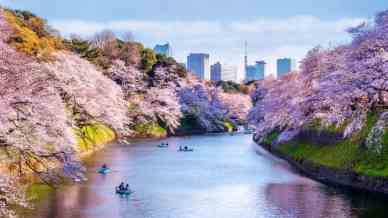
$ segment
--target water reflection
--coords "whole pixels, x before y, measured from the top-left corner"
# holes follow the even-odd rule
[[[87,183],[67,187],[52,194],[48,200],[38,207],[36,212],[29,217],[50,218],[172,218],[239,218],[243,217],[256,218],[278,217],[283,218],[380,217],[384,217],[386,201],[367,194],[358,195],[343,193],[300,176],[293,172],[285,162],[272,157],[267,153],[253,145],[249,135],[220,135],[218,136],[204,136],[167,139],[170,145],[169,149],[159,149],[154,146],[161,142],[155,141],[140,141],[131,146],[116,146],[105,150],[96,155],[90,164]],[[122,181],[128,182],[136,192],[128,198],[122,198],[114,194],[114,187]],[[99,175],[95,172],[104,162],[115,170],[106,176]],[[181,145],[195,146],[195,152],[188,154],[175,151]]]
[[[332,195],[322,190],[321,186],[296,184],[270,184],[266,190],[266,200],[276,207],[279,213],[278,217],[288,217],[309,218],[313,217],[320,218],[332,218],[351,217],[351,210],[347,201],[341,195]]]

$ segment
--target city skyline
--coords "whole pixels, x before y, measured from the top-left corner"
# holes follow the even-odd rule
[[[239,83],[240,82],[247,82],[256,80],[260,80],[264,79],[269,76],[274,76],[274,78],[279,78],[286,74],[294,72],[294,71],[299,72],[299,68],[297,60],[291,57],[287,57],[277,58],[274,64],[276,66],[274,74],[268,72],[268,63],[263,60],[255,61],[253,65],[248,62],[246,63],[247,65],[241,70],[235,65],[222,63],[219,61],[209,62],[211,55],[206,53],[190,53],[187,57],[187,62],[185,63],[183,62],[179,63],[201,79],[216,81],[231,81]],[[206,60],[207,61],[200,60],[200,62],[205,62],[199,64],[195,63],[193,66],[192,62],[198,62],[198,60],[192,61],[190,65],[188,64],[190,59],[193,59],[193,55],[195,59],[201,58],[202,60],[204,55]],[[222,69],[223,67],[227,67],[228,74],[233,71],[234,76],[230,76],[232,75],[225,76]],[[210,74],[206,73],[206,69],[210,67]],[[229,77],[233,77],[233,79],[224,79]],[[244,57],[244,61],[246,60]]]
[[[275,78],[280,78],[286,74],[299,71],[299,61],[292,57],[285,57],[277,58],[273,64],[275,65],[275,73],[268,73],[268,63],[263,60],[254,61],[254,64],[250,64],[248,60],[249,58],[247,54],[244,55],[244,64],[243,69],[239,69],[236,65],[226,63],[222,63],[218,61],[211,62],[211,54],[205,53],[190,53],[187,57],[187,63],[182,63],[190,71],[201,79],[216,81],[231,81],[239,83],[240,82],[246,82],[265,79],[266,77],[271,76]],[[205,70],[210,67],[210,74],[208,75]],[[202,60],[205,55],[206,61]],[[194,63],[192,62],[197,62],[200,61],[200,64]],[[193,57],[198,60],[193,61]],[[189,63],[191,58],[191,63]]]
[[[207,79],[217,81],[219,80],[226,81],[228,80],[221,78],[225,77],[221,72],[221,66],[225,66],[230,69],[232,67],[235,75],[234,79],[230,80],[237,82],[259,80],[263,79],[268,76],[273,75],[274,77],[278,77],[293,71],[298,70],[298,61],[291,57],[287,57],[277,58],[275,63],[276,67],[274,74],[268,73],[268,63],[263,60],[255,61],[253,65],[248,61],[249,58],[247,53],[245,51],[244,57],[244,65],[242,69],[235,65],[231,64],[222,63],[222,65],[220,61],[215,61],[211,62],[211,55],[207,53],[199,52],[201,53],[189,53],[187,56],[186,62],[179,62],[183,66],[188,69],[193,71],[192,73],[196,74],[200,78],[205,77],[201,74],[204,74],[205,70],[194,70],[201,68],[206,68],[208,64],[210,67],[210,77]],[[155,45],[153,49],[157,54],[162,54],[174,58],[172,51],[172,45],[168,42],[164,44],[160,43]],[[199,55],[201,56],[206,55],[206,63],[199,66],[188,65],[190,57]],[[289,67],[285,67],[290,70],[278,69],[284,66],[279,66],[279,62],[286,61],[288,60],[292,62]],[[217,67],[215,68],[218,72],[213,75],[213,67]],[[245,41],[245,50],[247,49],[247,44]],[[197,72],[202,71],[199,73]]]
[[[0,4],[8,5],[14,8],[28,9],[48,19],[50,24],[65,35],[76,32],[84,36],[88,36],[103,29],[110,29],[119,34],[126,31],[132,31],[136,39],[150,48],[160,42],[168,41],[174,45],[175,57],[179,62],[183,62],[191,51],[195,53],[202,52],[212,54],[211,62],[220,61],[237,65],[241,70],[243,67],[244,41],[248,39],[249,45],[248,51],[251,63],[258,59],[263,59],[268,63],[268,73],[275,73],[275,62],[278,57],[289,56],[299,60],[303,58],[308,50],[318,45],[329,46],[348,42],[350,38],[345,31],[349,27],[354,26],[363,21],[371,19],[375,13],[386,6],[383,0],[368,2],[356,2],[348,0],[339,1],[331,0],[324,2],[295,1],[289,2],[272,1],[260,2],[251,0],[233,1],[225,1],[217,0],[208,2],[204,0],[183,2],[176,0],[156,1],[146,0],[133,3],[129,3],[123,0],[114,0],[97,4],[90,0],[80,2],[72,0],[64,2],[41,0],[0,0]],[[67,5],[78,5],[77,9],[71,8]],[[159,8],[168,8],[168,11],[160,11]]]

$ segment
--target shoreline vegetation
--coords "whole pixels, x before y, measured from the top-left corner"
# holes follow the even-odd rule
[[[347,139],[342,138],[343,127],[322,127],[317,120],[303,127],[298,134],[294,136],[292,140],[279,142],[281,131],[275,130],[267,135],[260,143],[255,135],[254,138],[257,144],[274,155],[285,160],[304,175],[321,182],[330,185],[383,194],[388,194],[388,180],[386,159],[377,156],[373,153],[367,151],[364,143],[370,133],[378,121],[378,118],[385,112],[373,112],[367,115],[366,124],[362,130],[351,138]],[[388,145],[386,139],[384,139],[383,145]]]
[[[309,51],[301,63],[300,72],[292,73],[276,80],[269,80],[260,82],[252,96],[254,106],[248,115],[250,123],[256,126],[254,141],[274,154],[285,159],[306,175],[322,182],[375,192],[388,194],[388,19],[388,9],[376,14],[374,19],[347,30],[353,39],[350,43],[330,48],[317,47]]]
[[[388,185],[387,187],[388,177],[378,177],[368,176],[352,171],[344,169],[333,168],[322,164],[318,164],[310,160],[306,159],[296,159],[290,155],[273,148],[270,146],[257,144],[272,154],[286,161],[295,169],[300,173],[312,179],[334,187],[343,188],[350,190],[355,190],[359,192],[366,192],[376,194],[380,194],[386,196],[388,193]]]
[[[112,142],[135,138],[162,138],[173,135],[230,131],[239,124],[245,123],[248,112],[252,105],[249,94],[250,88],[242,84],[201,81],[170,57],[158,54],[133,39],[131,32],[116,36],[111,30],[104,30],[86,38],[73,34],[66,38],[48,25],[47,21],[28,11],[8,9],[0,6],[0,99],[0,149],[0,160],[3,166],[3,172],[0,178],[0,197],[3,202],[0,206],[0,217],[15,217],[13,207],[17,206],[25,207],[29,205],[29,197],[34,196],[40,198],[47,189],[42,186],[30,187],[26,196],[26,187],[35,180],[56,187],[66,182],[84,180],[85,168],[80,160]]]

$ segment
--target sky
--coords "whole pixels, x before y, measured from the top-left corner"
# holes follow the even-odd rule
[[[86,37],[104,29],[110,29],[119,34],[124,32],[131,31],[137,40],[152,48],[158,43],[170,42],[173,47],[174,57],[180,62],[186,62],[187,55],[192,52],[199,52],[210,53],[210,63],[218,61],[223,63],[237,65],[242,69],[244,52],[244,41],[248,41],[248,59],[250,63],[259,60],[265,60],[268,64],[268,74],[274,73],[276,58],[290,57],[300,61],[308,50],[318,45],[329,47],[349,42],[350,38],[345,30],[364,21],[371,20],[377,12],[388,9],[388,0],[250,0],[111,0],[107,1],[103,0],[0,0],[0,4],[16,9],[27,9],[38,15],[47,19],[50,25],[57,29],[65,36],[74,33]]]

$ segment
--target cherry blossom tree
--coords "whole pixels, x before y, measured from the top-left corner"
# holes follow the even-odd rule
[[[275,81],[266,81],[261,84],[252,96],[255,106],[251,111],[249,117],[251,122],[257,126],[259,137],[276,128],[281,129],[297,129],[313,119],[318,118],[326,125],[340,125],[346,122],[348,126],[343,135],[348,138],[354,131],[359,131],[365,120],[365,114],[378,106],[383,106],[388,104],[387,98],[388,94],[388,52],[388,11],[383,11],[376,16],[374,23],[362,24],[348,31],[354,38],[351,44],[329,49],[325,49],[318,47],[311,50],[301,64],[301,72]]]
[[[46,69],[31,58],[14,50],[5,43],[8,36],[8,26],[0,15],[0,30],[7,30],[0,33],[0,146],[8,155],[9,161],[18,165],[18,176],[22,175],[26,168],[38,175],[42,180],[48,183],[54,183],[64,176],[76,179],[82,178],[83,169],[75,157],[73,147],[75,143],[71,127],[68,121],[68,115],[61,97],[54,85],[55,82]],[[19,192],[12,192],[17,186],[18,181],[9,179],[6,174],[0,177],[0,212],[2,216],[11,217],[15,214],[9,209],[8,205],[17,204],[25,202]]]
[[[0,175],[0,217],[9,218],[16,218],[17,214],[12,210],[10,210],[10,207],[16,205],[21,206],[26,208],[30,206],[27,201],[24,190],[18,182],[16,182],[20,180],[16,177],[12,178],[10,176],[6,175]]]
[[[26,172],[31,172],[37,175],[45,182],[49,184],[56,184],[66,178],[77,179],[83,179],[83,167],[78,160],[74,147],[76,143],[73,128],[83,123],[96,121],[104,123],[110,126],[120,134],[125,134],[128,123],[127,113],[128,109],[121,89],[111,80],[95,69],[93,65],[75,55],[63,52],[55,54],[55,61],[46,63],[38,62],[34,58],[18,52],[6,43],[7,39],[13,32],[0,13],[0,148],[7,154],[8,162],[17,166],[18,171],[16,176],[22,176]],[[0,176],[0,216],[5,217],[14,217],[13,213],[9,206],[15,204],[24,205],[25,201],[21,194],[23,190],[16,180],[10,180],[6,174]],[[20,189],[15,191],[16,187]]]
[[[218,98],[214,98],[214,93],[211,93],[208,87],[201,83],[199,83],[191,87],[182,88],[179,92],[180,102],[182,106],[182,112],[187,115],[191,115],[197,118],[197,120],[202,127],[208,132],[219,131],[224,129],[223,122],[228,111],[227,109],[223,107]]]
[[[115,82],[120,86],[124,93],[127,100],[129,100],[130,96],[134,94],[139,92],[143,92],[146,89],[147,83],[146,75],[133,65],[129,65],[125,64],[125,62],[121,60],[114,60],[112,65],[110,69],[107,71],[107,75]]]
[[[124,100],[124,96],[121,88],[101,72],[96,70],[95,66],[73,54],[62,52],[55,54],[56,61],[53,63],[47,63],[43,64],[55,81],[58,90],[64,98],[66,104],[67,104],[72,108],[73,112],[79,114],[78,121],[83,123],[93,121],[99,121],[111,127],[119,134],[126,134],[126,127],[129,123],[127,116],[127,105]]]
[[[246,121],[250,108],[251,110],[252,104],[251,100],[249,96],[249,95],[238,93],[227,93],[223,91],[218,89],[216,92],[216,96],[224,107],[228,109],[228,117],[235,118],[236,118],[241,121]]]
[[[150,88],[144,95],[134,97],[131,102],[135,109],[133,112],[132,117],[134,117],[135,123],[144,123],[152,121],[157,122],[161,121],[168,129],[171,132],[175,132],[174,131],[180,124],[180,118],[182,117],[181,108],[177,97],[174,91],[167,89]]]

